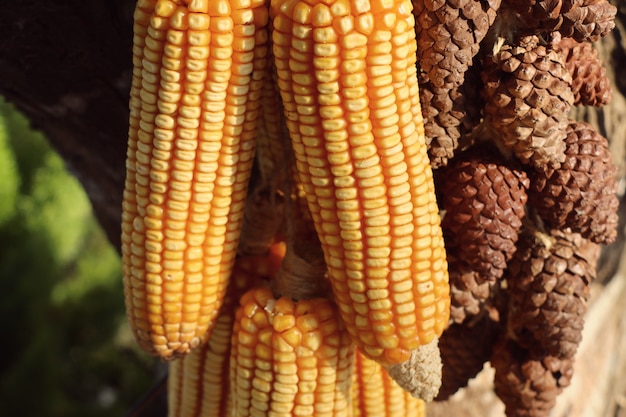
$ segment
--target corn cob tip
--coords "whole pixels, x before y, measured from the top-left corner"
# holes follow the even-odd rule
[[[438,344],[438,337],[434,340],[413,350],[410,357],[407,361],[401,363],[388,366],[386,369],[388,373],[403,389],[407,391],[414,397],[422,400],[428,402],[432,401],[438,394],[442,381],[442,362]]]

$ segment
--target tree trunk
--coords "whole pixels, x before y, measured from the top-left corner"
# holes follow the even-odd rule
[[[25,113],[35,126],[44,132],[86,189],[97,217],[111,242],[119,249],[122,193],[124,183],[128,112],[128,97],[131,79],[132,17],[135,0],[61,0],[50,2],[31,0],[18,0],[3,8],[0,14],[0,93]],[[614,98],[611,104],[600,110],[584,108],[574,110],[575,117],[592,123],[610,140],[614,157],[623,178],[626,171],[626,77],[617,70],[626,66],[626,4],[620,1],[617,28],[597,45],[613,79]],[[585,411],[568,415],[622,416],[617,398],[625,399],[624,375],[613,372],[617,367],[598,363],[598,354],[593,351],[595,339],[601,330],[609,333],[616,353],[623,344],[623,322],[614,318],[618,309],[599,312],[593,308],[613,302],[617,305],[621,297],[607,291],[607,296],[590,309],[587,340],[578,358],[579,378],[589,378],[594,369],[604,370],[604,374],[596,372],[597,381],[604,380],[598,398],[607,406],[595,414]],[[458,394],[451,401],[432,405],[429,416],[466,415],[500,416],[503,412],[490,387],[490,375],[489,370],[472,383],[471,388]],[[626,217],[623,214],[618,242],[605,249],[600,264],[600,275],[607,283],[609,277],[615,276],[623,246],[623,222]],[[565,393],[555,412],[564,417],[569,410],[583,410],[582,402],[586,402],[588,386],[574,382],[571,394]],[[626,368],[624,354],[611,356],[622,369]],[[610,284],[613,292],[624,296],[624,286]],[[138,409],[134,416],[146,415]]]
[[[25,113],[35,126],[43,131],[63,157],[68,167],[79,179],[89,195],[97,217],[112,243],[119,248],[120,238],[121,202],[125,172],[125,151],[127,138],[128,102],[132,69],[131,65],[133,0],[95,0],[91,1],[63,0],[51,2],[23,0],[4,7],[0,13],[0,93]]]

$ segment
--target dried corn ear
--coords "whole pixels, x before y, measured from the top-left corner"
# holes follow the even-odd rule
[[[197,1],[139,0],[135,14],[133,60],[134,67],[130,106],[130,122],[122,229],[123,270],[127,312],[133,330],[140,345],[149,352],[167,359],[185,353],[205,340],[219,310],[236,251],[247,186],[254,153],[254,137],[265,68],[268,12],[263,1],[241,2],[235,0]]]
[[[272,246],[265,256],[241,256],[236,259],[230,279],[228,290],[215,325],[207,342],[183,357],[169,362],[168,393],[168,417],[206,417],[231,415],[232,405],[229,378],[231,342],[235,313],[239,305],[239,298],[248,288],[267,284],[267,280],[272,279],[278,270],[284,254],[284,245],[279,243]]]
[[[353,346],[338,316],[336,308],[331,302],[324,298],[294,301],[289,297],[275,298],[268,288],[249,290],[241,299],[241,306],[237,312],[233,335],[230,373],[233,403],[233,416],[350,416],[350,389],[354,352]]]
[[[396,364],[411,359],[413,349],[434,343],[448,323],[449,295],[445,256],[433,183],[424,140],[416,71],[416,45],[410,1],[396,0],[385,2],[351,2],[340,0],[311,4],[305,1],[274,0],[272,4],[273,28],[272,40],[280,90],[299,175],[325,256],[334,295],[347,329],[363,353],[385,365]]]
[[[183,357],[175,359],[169,363],[168,390],[168,417],[215,417],[227,415],[231,407],[231,399],[229,391],[228,376],[231,336],[234,319],[233,315],[234,309],[232,300],[226,298],[219,314],[215,321],[215,325],[207,342]]]

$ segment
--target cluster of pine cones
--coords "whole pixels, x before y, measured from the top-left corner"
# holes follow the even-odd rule
[[[490,361],[496,372],[495,391],[505,404],[507,416],[548,416],[558,394],[568,385],[573,373],[573,358],[580,342],[590,283],[594,278],[600,244],[612,243],[617,234],[617,168],[612,163],[607,140],[588,124],[568,119],[571,106],[604,106],[612,97],[606,72],[592,44],[613,29],[616,8],[604,0],[414,0],[418,32],[421,98],[431,161],[433,165],[449,262],[452,303],[451,325],[440,340],[444,382],[438,398],[442,401],[462,387]]]

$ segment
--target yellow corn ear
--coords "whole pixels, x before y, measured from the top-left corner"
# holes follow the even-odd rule
[[[397,416],[408,417],[425,417],[425,404],[423,400],[415,398],[397,384],[387,373],[382,366],[366,357],[356,349],[352,388],[352,401],[353,417],[393,417]]]
[[[131,326],[140,346],[149,352],[167,359],[186,352],[206,339],[219,309],[236,252],[243,209],[254,151],[254,137],[259,110],[260,90],[264,82],[268,34],[266,29],[268,13],[264,0],[138,0],[134,17],[133,78],[130,103],[130,122],[122,226],[123,269],[126,307]]]
[[[324,252],[334,293],[341,315],[354,341],[365,355],[385,365],[402,363],[410,359],[412,351],[423,345],[434,343],[449,321],[449,291],[446,259],[431,169],[428,160],[418,92],[414,22],[411,0],[333,0],[312,2],[304,0],[271,0],[273,50],[283,105],[299,174]]]
[[[222,311],[218,316],[210,337],[206,343],[180,358],[175,359],[169,363],[168,390],[168,417],[221,417],[229,414],[231,399],[229,394],[228,377],[231,332],[234,319],[232,304],[228,306],[223,305]]]
[[[251,286],[260,285],[273,277],[279,269],[284,253],[284,244],[275,244],[265,256],[243,256],[236,259],[231,277],[228,291],[215,325],[207,342],[181,358],[177,358],[169,363],[168,391],[168,417],[221,417],[230,415],[232,410],[232,401],[229,382],[231,340],[235,313],[239,303],[239,298],[244,291]]]
[[[294,302],[290,297],[275,298],[268,288],[250,290],[241,298],[241,306],[237,312],[232,340],[231,375],[233,406],[233,416],[245,417],[350,416],[350,387],[354,348],[338,317],[336,308],[329,300],[322,298]]]

